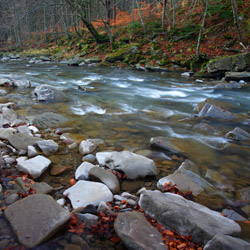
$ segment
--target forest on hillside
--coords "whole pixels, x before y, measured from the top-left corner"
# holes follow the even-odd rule
[[[46,42],[52,39],[57,39],[65,35],[69,38],[72,33],[77,35],[82,38],[88,30],[98,44],[107,41],[113,44],[117,28],[133,24],[134,26],[140,25],[145,34],[155,31],[153,35],[164,32],[176,31],[184,25],[189,25],[187,29],[191,32],[205,26],[205,19],[213,16],[218,20],[212,25],[225,25],[226,21],[230,20],[236,31],[240,42],[245,46],[249,32],[244,36],[244,29],[248,30],[250,24],[248,19],[249,1],[223,0],[218,1],[200,0],[146,0],[144,1],[134,0],[33,0],[0,0],[0,40],[2,46],[8,42],[11,43],[17,47],[22,45],[27,41],[31,39],[42,39]],[[97,28],[103,28],[101,32]],[[151,24],[147,25],[148,21]]]

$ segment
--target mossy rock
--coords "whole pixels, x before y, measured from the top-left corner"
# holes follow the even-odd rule
[[[86,51],[89,47],[89,44],[87,44],[83,46],[81,50],[82,52]]]
[[[232,55],[234,56],[221,57],[216,59],[210,60],[207,64],[203,69],[209,73],[214,73],[231,71],[236,72],[245,71],[249,71],[250,69],[250,53],[242,53],[244,54]]]
[[[137,53],[139,45],[137,44],[133,44],[123,47],[112,53],[107,55],[105,58],[105,62],[112,63],[119,61],[123,61],[127,55],[132,55]]]

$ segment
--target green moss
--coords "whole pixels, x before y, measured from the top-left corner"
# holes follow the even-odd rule
[[[132,44],[125,46],[110,54],[109,54],[105,57],[105,61],[111,63],[113,63],[117,61],[123,61],[125,59],[126,55],[131,54],[136,54],[136,52],[138,49],[139,45],[137,44]]]

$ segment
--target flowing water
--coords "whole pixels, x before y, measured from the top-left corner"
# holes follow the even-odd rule
[[[77,139],[92,138],[102,138],[106,144],[103,150],[126,150],[147,154],[151,137],[166,136],[185,153],[186,157],[200,166],[216,171],[222,179],[215,179],[221,183],[222,197],[235,201],[237,190],[249,186],[250,182],[249,168],[250,164],[250,149],[248,144],[230,143],[223,135],[238,126],[250,132],[249,125],[241,123],[205,121],[220,131],[222,135],[206,135],[191,129],[196,122],[181,121],[198,112],[194,110],[199,103],[211,97],[230,112],[247,115],[250,110],[250,88],[235,90],[214,90],[215,82],[206,80],[202,83],[196,82],[194,78],[184,78],[175,73],[163,74],[111,68],[83,67],[69,67],[65,65],[49,64],[30,64],[24,61],[7,63],[0,63],[0,76],[12,79],[29,79],[34,87],[40,84],[48,84],[62,89],[70,99],[66,102],[54,103],[38,103],[31,98],[31,90],[19,89],[12,91],[12,95],[2,98],[1,102],[12,101],[18,104],[15,110],[20,116],[33,116],[49,111],[64,115],[70,121],[67,125],[74,128],[74,134]],[[148,182],[155,182],[160,178],[173,172],[182,163],[178,156],[176,160],[162,159],[157,158],[158,175],[155,180]],[[215,197],[198,197],[198,201],[216,210],[221,208],[221,196],[218,201]],[[230,185],[230,193],[226,190]],[[85,91],[79,90],[80,85]],[[141,181],[141,185],[146,184]]]

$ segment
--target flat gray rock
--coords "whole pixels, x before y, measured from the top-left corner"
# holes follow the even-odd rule
[[[114,227],[117,234],[121,239],[125,245],[128,249],[141,250],[146,250],[150,249],[159,250],[167,250],[168,248],[162,241],[162,236],[160,232],[148,222],[143,214],[138,212],[133,211],[129,212],[119,213],[115,220]]]
[[[205,104],[201,111],[199,112],[198,117],[203,118],[211,118],[219,120],[230,121],[237,119],[237,116],[234,114],[228,111],[217,106],[212,105],[208,103],[205,103]]]
[[[187,200],[180,196],[175,194],[169,193],[162,193],[159,191],[145,191],[140,195],[139,205],[145,212],[150,215],[160,223],[164,225],[165,227],[176,231],[183,236],[188,235],[192,235],[194,242],[202,243],[204,244],[217,234],[238,235],[240,234],[241,230],[240,226],[235,222],[223,216],[218,212],[211,210],[204,206],[194,202]]]
[[[228,81],[238,81],[242,80],[248,82],[250,82],[250,72],[227,72],[225,76],[225,80]]]
[[[64,116],[51,112],[47,112],[37,116],[33,121],[33,123],[37,125],[38,128],[46,129],[47,128],[56,128],[60,125],[61,125],[67,121],[67,120]]]
[[[32,136],[32,134],[30,130],[27,125],[21,125],[23,126],[19,126],[18,125],[17,130],[19,133],[24,133],[29,135]]]
[[[27,150],[28,146],[33,145],[39,141],[43,140],[40,138],[31,136],[25,133],[19,133],[11,134],[9,133],[6,137],[6,138],[12,146],[19,150],[20,150],[22,149]]]
[[[16,166],[19,171],[23,171],[27,173],[28,173],[35,178],[38,178],[49,166],[51,162],[51,161],[43,156],[40,156],[40,155],[33,158],[27,160],[27,159],[28,158],[24,157],[17,158],[17,164]]]
[[[120,191],[120,184],[116,176],[113,174],[102,168],[98,167],[93,167],[95,168],[91,168],[89,172],[89,176],[90,180],[98,180],[105,184],[111,191],[113,193],[119,193]]]
[[[54,190],[55,189],[46,183],[44,182],[36,182],[31,179],[27,178],[26,181],[27,182],[24,182],[22,177],[19,177],[15,179],[16,182],[22,192],[27,192],[29,188],[35,189],[36,193],[45,194],[49,194],[53,192]],[[25,184],[27,184],[30,186],[25,186]]]
[[[39,141],[36,143],[37,145],[44,154],[48,154],[53,153],[58,151],[58,144],[52,140],[41,140],[43,141]]]
[[[111,169],[113,169],[124,172],[126,174],[127,178],[127,179],[131,179],[142,178],[146,176],[155,176],[157,171],[156,165],[155,165],[154,161],[150,159],[140,155],[127,151],[118,152],[114,151],[115,152],[100,152],[96,154],[97,160],[99,164],[104,165]]]
[[[241,239],[233,237],[226,235],[217,234],[204,246],[204,250],[250,250],[250,244],[247,242]]]
[[[75,209],[81,207],[85,207],[90,204],[92,204],[96,206],[98,206],[101,201],[110,202],[113,200],[113,196],[111,192],[107,186],[101,183],[86,181],[80,180],[74,185],[68,189],[64,191],[63,195],[68,197],[70,200],[73,208]]]
[[[1,128],[4,124],[9,124],[14,125],[16,123],[17,117],[16,112],[13,110],[7,107],[2,107],[2,112],[0,114],[0,124]]]
[[[20,200],[9,206],[7,208],[4,212],[5,216],[10,223],[18,239],[21,244],[28,248],[32,248],[37,246],[44,242],[50,238],[60,230],[61,230],[68,221],[72,215],[68,211],[60,206],[51,196],[42,194],[34,194]]]

